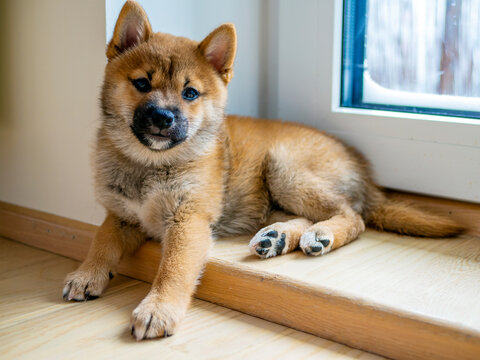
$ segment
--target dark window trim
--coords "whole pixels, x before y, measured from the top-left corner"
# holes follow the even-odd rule
[[[480,112],[446,109],[431,108],[427,107],[404,106],[381,104],[363,102],[363,78],[365,46],[365,36],[367,12],[367,0],[344,0],[343,3],[342,65],[340,106],[344,107],[402,112],[471,118],[480,119]]]

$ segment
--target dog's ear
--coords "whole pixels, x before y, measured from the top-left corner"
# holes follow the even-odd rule
[[[143,8],[135,1],[131,0],[127,0],[122,8],[116,23],[113,36],[107,47],[106,54],[107,58],[111,60],[126,50],[147,41],[152,32],[151,25]]]
[[[200,50],[207,60],[215,69],[220,75],[226,85],[233,77],[233,64],[235,59],[237,43],[236,32],[235,28],[233,24],[223,24],[210,33],[199,45]]]

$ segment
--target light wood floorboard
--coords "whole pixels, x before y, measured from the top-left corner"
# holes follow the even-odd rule
[[[172,359],[380,359],[380,357],[225,308],[200,300],[195,300],[179,332],[174,336],[166,339],[137,342],[132,339],[128,331],[128,324],[130,313],[148,291],[149,284],[123,276],[114,278],[104,296],[94,301],[74,303],[64,303],[61,298],[61,286],[64,275],[78,266],[78,262],[12,241],[0,237],[0,358],[5,359],[133,359],[153,358]]]

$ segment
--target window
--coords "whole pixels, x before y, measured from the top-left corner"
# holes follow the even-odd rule
[[[480,0],[344,0],[341,106],[454,116],[480,119],[480,33],[478,29],[480,18]]]

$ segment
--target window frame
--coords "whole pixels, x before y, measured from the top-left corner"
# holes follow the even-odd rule
[[[475,202],[480,202],[480,125],[478,120],[468,118],[357,108],[341,107],[341,89],[343,15],[343,0],[305,0],[301,2],[292,2],[288,0],[279,0],[274,11],[278,12],[278,22],[276,59],[277,63],[276,93],[277,112],[272,116],[313,126],[331,133],[361,151],[371,162],[375,178],[380,185],[394,189]]]
[[[389,104],[381,102],[373,102],[365,101],[364,93],[365,91],[365,39],[367,12],[367,0],[344,0],[343,5],[342,62],[341,99],[340,97],[341,106],[355,108],[424,114],[479,119],[480,122],[480,112],[463,110],[413,105],[415,103],[434,100],[439,104],[445,96],[433,94],[422,94],[410,93],[402,91],[397,92],[400,98],[403,98],[402,104]],[[394,92],[394,90],[386,89],[386,97],[388,92]],[[456,96],[448,96],[449,100]]]

